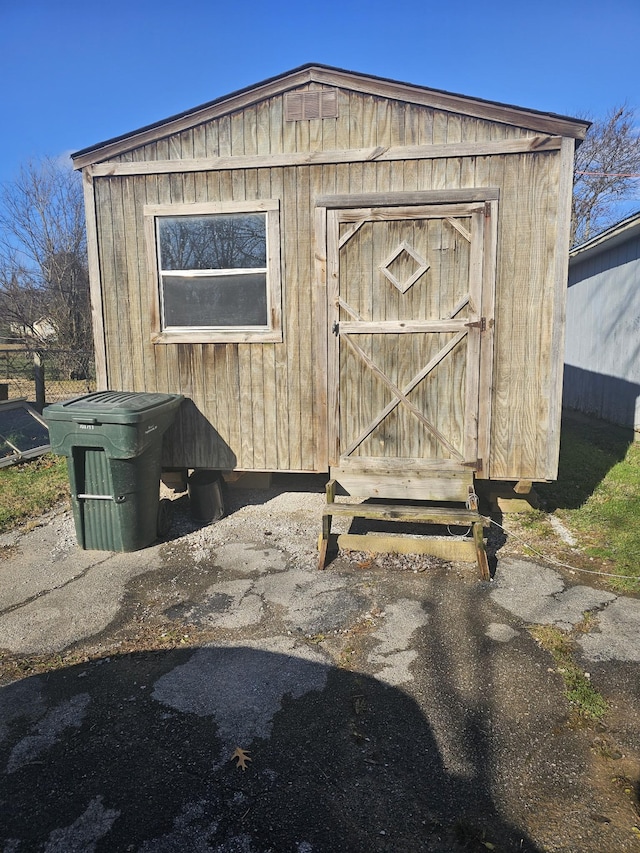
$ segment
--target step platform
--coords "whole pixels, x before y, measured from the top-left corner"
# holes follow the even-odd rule
[[[326,488],[327,502],[323,510],[322,519],[322,532],[319,542],[319,569],[325,569],[333,516],[374,519],[386,522],[413,523],[432,525],[469,526],[472,530],[472,543],[481,580],[491,580],[484,540],[484,529],[490,526],[490,519],[480,514],[476,509],[435,506],[422,506],[392,503],[343,503],[335,501],[336,481],[331,479]],[[349,547],[356,550],[371,550],[377,541],[385,539],[388,544],[388,538],[377,534],[360,535],[356,534],[348,534]],[[402,549],[404,553],[411,553],[411,543],[417,541],[413,538],[406,549]],[[424,537],[422,541],[428,541],[428,537]],[[381,551],[390,549],[381,547]],[[450,558],[454,559],[455,555],[451,554]],[[443,552],[438,556],[446,556]]]

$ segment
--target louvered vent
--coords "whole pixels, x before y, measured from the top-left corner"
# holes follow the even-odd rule
[[[322,90],[299,92],[290,92],[285,94],[285,119],[289,121],[296,121],[323,118],[337,118],[338,112],[337,89],[326,89]]]

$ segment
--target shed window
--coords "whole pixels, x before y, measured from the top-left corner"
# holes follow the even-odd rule
[[[154,338],[157,342],[281,340],[278,202],[255,202],[242,205],[221,203],[148,207],[145,212],[153,221],[152,231],[157,268],[154,275],[156,293]]]

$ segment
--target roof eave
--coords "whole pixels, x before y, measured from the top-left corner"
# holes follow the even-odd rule
[[[572,249],[569,254],[570,265],[586,260],[640,235],[640,210],[611,226],[599,234]]]
[[[71,158],[76,170],[105,160],[172,134],[187,130],[202,123],[311,82],[315,82],[391,98],[405,100],[413,103],[523,127],[541,132],[571,137],[581,141],[590,125],[588,121],[519,107],[438,90],[318,64],[308,64],[220,97],[207,103],[133,131],[75,152]]]

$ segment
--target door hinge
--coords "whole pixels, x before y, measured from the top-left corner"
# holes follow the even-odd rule
[[[339,332],[339,323],[336,321],[334,321],[331,329],[332,333],[336,336],[338,336]]]
[[[479,320],[466,323],[464,325],[469,328],[479,328],[481,332],[486,331],[487,325],[485,317],[481,317]]]
[[[481,471],[483,468],[483,458],[479,458],[473,461],[464,462],[462,463],[463,467],[470,468],[476,471]]]

